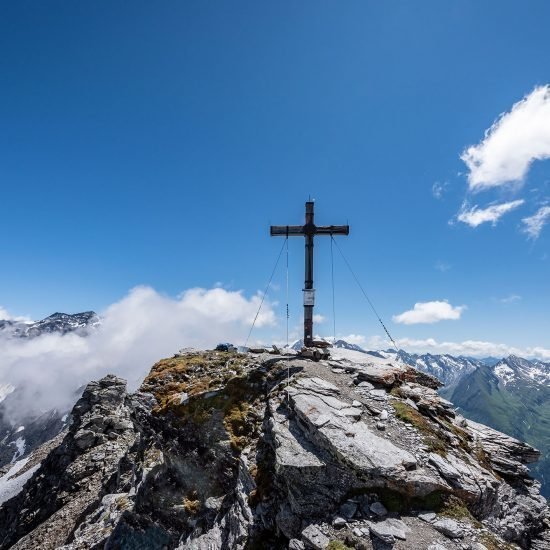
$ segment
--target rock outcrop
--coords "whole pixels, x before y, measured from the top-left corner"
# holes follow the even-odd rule
[[[524,465],[538,458],[533,448],[484,426],[466,421],[436,391],[438,384],[432,377],[400,365],[375,366],[334,360],[315,362],[294,357],[188,351],[156,364],[138,392],[128,395],[124,380],[111,376],[89,384],[72,411],[69,428],[28,462],[14,469],[10,497],[0,508],[0,549],[186,549],[203,550],[264,548],[268,549],[381,548],[548,548],[550,527],[547,504]],[[13,492],[18,474],[25,483]]]

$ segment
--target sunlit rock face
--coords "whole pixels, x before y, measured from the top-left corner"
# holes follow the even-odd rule
[[[524,548],[549,548],[548,508],[526,466],[538,458],[536,449],[482,425],[466,421],[437,392],[439,381],[402,363],[337,358],[316,362],[295,356],[188,350],[154,365],[139,391],[129,395],[124,380],[111,375],[88,385],[69,416],[66,430],[22,461],[16,461],[0,479],[0,492],[10,496],[0,508],[0,548],[32,549],[144,548],[159,549],[338,548],[380,548],[395,544],[400,548],[499,548],[510,542]]]

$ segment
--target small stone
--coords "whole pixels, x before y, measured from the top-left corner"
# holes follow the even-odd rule
[[[352,405],[352,407],[360,408],[362,407],[362,403],[361,402],[357,400],[353,400]]]
[[[345,372],[345,369],[341,368],[332,368],[331,370],[332,372],[337,374],[341,374]]]
[[[386,516],[388,512],[384,505],[380,502],[377,501],[370,505],[370,511],[374,513],[376,515],[381,517]]]
[[[355,514],[357,510],[358,506],[357,502],[351,501],[353,500],[349,500],[342,504],[339,510],[341,515],[345,518],[348,519],[352,519]]]
[[[338,516],[333,519],[332,524],[335,528],[339,529],[345,527],[347,522],[346,521],[344,518]]]
[[[92,446],[96,440],[96,435],[93,431],[89,430],[79,430],[74,437],[74,441],[77,447],[83,450],[88,448]]]
[[[377,422],[376,424],[376,428],[381,431],[384,431],[386,428],[385,424],[381,422]]]
[[[360,528],[358,527],[354,527],[352,531],[353,534],[358,537],[362,537],[363,535],[363,530]]]
[[[428,548],[427,550],[447,550],[447,547],[439,543],[432,543]]]
[[[487,550],[487,547],[484,545],[478,542],[473,542],[469,547],[470,550]]]
[[[374,398],[380,400],[384,400],[387,398],[387,394],[386,390],[380,389],[373,389],[368,393]]]
[[[403,521],[393,518],[389,518],[381,522],[375,523],[369,523],[370,531],[384,542],[388,544],[393,544],[396,539],[406,540],[407,535],[410,529]]]
[[[438,520],[433,524],[434,528],[446,536],[450,538],[463,538],[464,534],[463,530],[457,522],[449,518],[444,518]]]
[[[291,550],[305,550],[305,546],[303,542],[297,539],[291,539],[289,542],[288,549]]]
[[[385,410],[382,410],[379,416],[379,419],[382,420],[387,420],[388,416],[388,411],[384,409]]]
[[[426,513],[422,513],[418,514],[418,518],[422,520],[423,521],[430,523],[434,521],[436,517],[436,513],[432,512],[424,512]]]
[[[407,404],[414,409],[418,411],[418,408],[416,404],[412,399],[408,398],[405,401],[406,405]]]
[[[321,531],[317,525],[312,524],[303,530],[301,534],[303,542],[304,542],[310,546],[315,550],[325,550],[328,545],[330,541],[326,535]]]
[[[359,382],[358,387],[360,388],[372,390],[374,387],[372,383],[365,381],[361,381],[363,382]]]

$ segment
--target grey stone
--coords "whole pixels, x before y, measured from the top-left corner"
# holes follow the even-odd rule
[[[379,419],[382,420],[386,420],[388,417],[388,411],[384,409],[385,410],[382,410],[379,416]]]
[[[345,521],[347,520],[339,516],[337,516],[332,520],[332,524],[334,527],[339,529],[345,527],[347,522]]]
[[[412,399],[408,398],[405,401],[406,405],[407,404],[414,409],[418,411],[418,408],[416,404]]]
[[[94,445],[96,439],[96,435],[93,431],[89,430],[79,430],[74,436],[74,441],[76,445],[79,449],[84,450]]]
[[[384,542],[388,544],[394,543],[396,539],[406,540],[407,536],[411,529],[401,520],[393,518],[389,518],[383,521],[375,523],[369,523],[370,532],[372,533]]]
[[[358,503],[352,500],[348,500],[343,504],[340,507],[339,511],[342,516],[348,520],[353,518],[356,512],[358,507]]]
[[[436,542],[431,544],[430,545],[427,550],[448,550],[447,547],[441,544]]]
[[[424,521],[429,523],[433,522],[436,518],[436,513],[432,512],[424,512],[426,513],[422,513],[418,514],[418,518]]]
[[[326,535],[321,531],[317,525],[312,524],[304,529],[302,532],[302,540],[308,545],[315,550],[324,550],[328,545],[330,541]]]
[[[446,536],[450,538],[462,538],[464,535],[464,531],[462,527],[454,520],[449,518],[441,518],[432,524],[434,528]]]
[[[305,546],[303,542],[297,539],[291,539],[288,546],[288,550],[305,550]]]
[[[365,381],[361,381],[356,385],[360,388],[370,390],[374,389],[374,385],[369,382]]]
[[[384,505],[381,502],[377,501],[370,505],[370,511],[374,513],[376,515],[381,517],[386,516],[388,512]]]
[[[449,463],[449,462],[439,455],[434,453],[429,453],[429,462],[434,465],[439,472],[444,478],[452,480],[456,480],[461,477],[461,473]]]

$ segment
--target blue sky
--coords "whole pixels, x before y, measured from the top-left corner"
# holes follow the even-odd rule
[[[137,285],[147,285],[171,297],[193,287],[241,290],[248,298],[264,287],[282,241],[269,238],[269,224],[300,224],[307,195],[315,197],[317,223],[350,223],[351,235],[338,240],[395,338],[402,340],[487,341],[525,348],[549,347],[550,226],[542,227],[536,239],[526,233],[524,219],[537,214],[550,198],[550,168],[543,136],[524,130],[544,148],[515,182],[496,183],[491,188],[471,189],[475,177],[460,157],[469,146],[478,145],[495,120],[550,79],[548,72],[550,5],[546,2],[307,2],[21,2],[3,5],[0,21],[0,122],[0,228],[1,234],[0,305],[13,314],[40,318],[54,311],[103,310]],[[336,262],[337,333],[373,337],[382,333],[341,261]],[[317,239],[318,312],[327,318],[317,332],[332,335],[329,239]],[[405,325],[391,319],[421,303],[446,301],[458,319]],[[303,241],[295,238],[290,243],[291,325],[299,327],[303,263]],[[284,269],[278,271],[270,296],[278,322],[268,333],[279,339],[284,333]],[[491,206],[513,203],[494,225],[489,220],[474,227],[456,218]],[[526,116],[507,132],[517,137],[533,120]],[[489,144],[481,155],[498,157]]]

